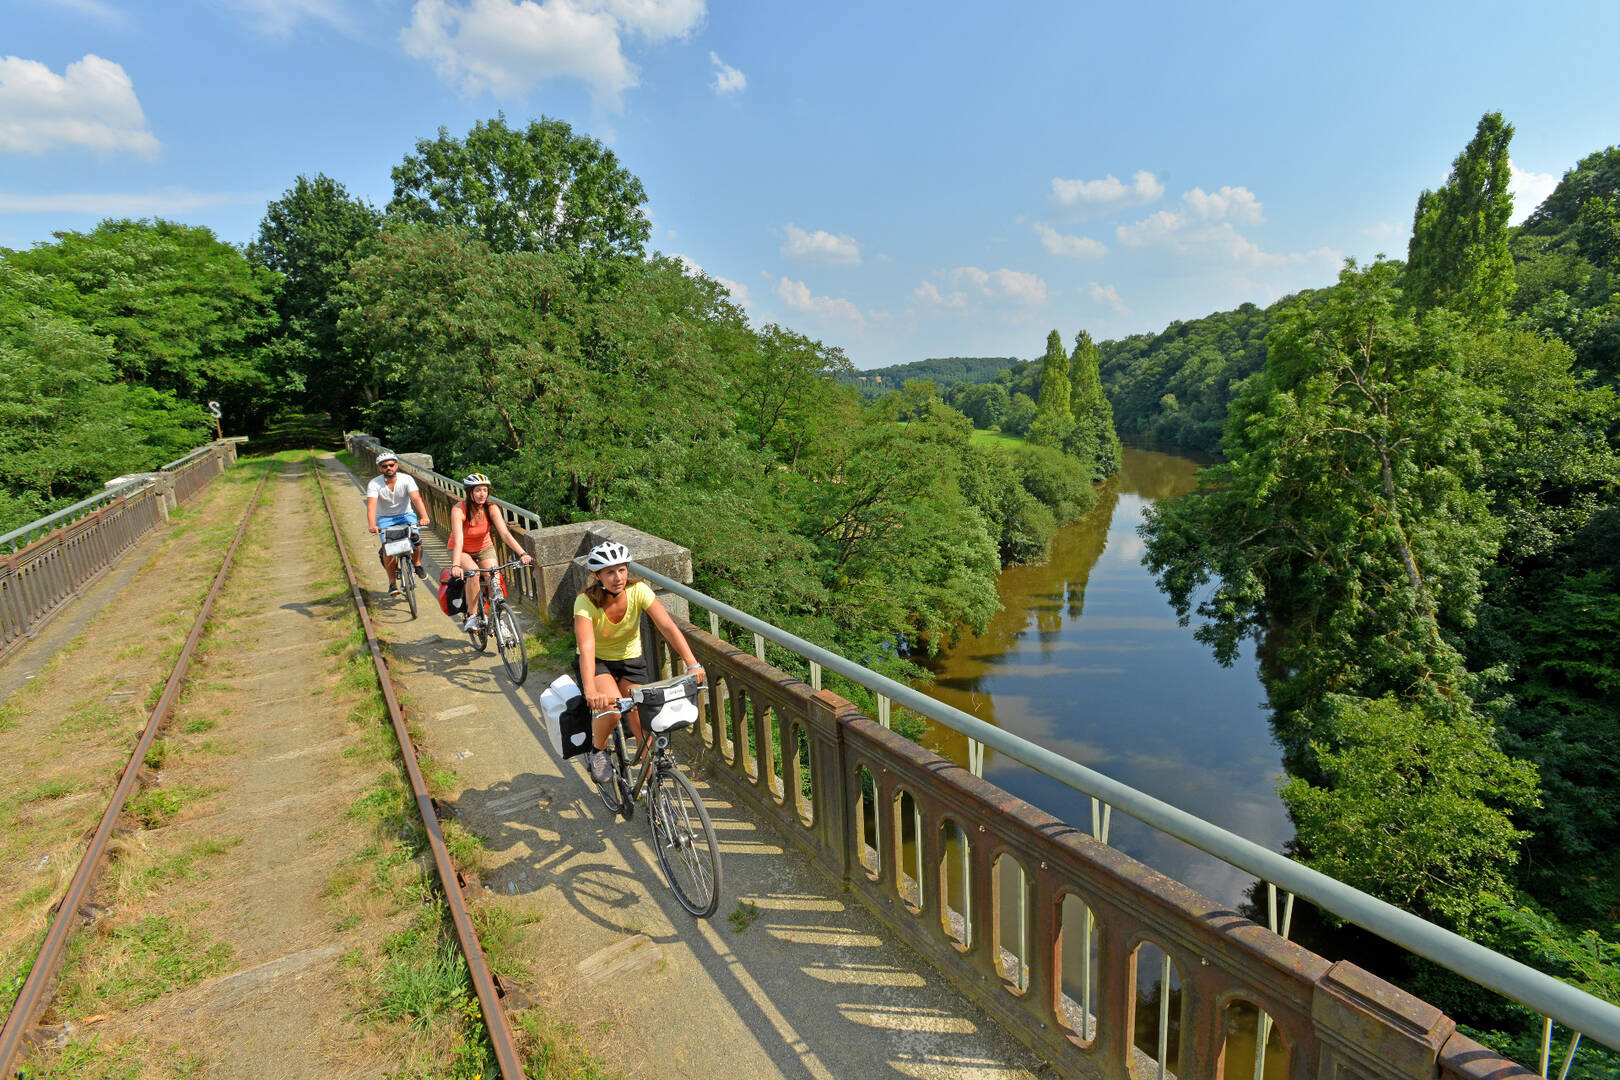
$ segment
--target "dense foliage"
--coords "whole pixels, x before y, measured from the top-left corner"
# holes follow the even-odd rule
[[[233,430],[252,429],[275,405],[283,384],[267,363],[266,344],[275,326],[274,275],[258,268],[206,229],[163,221],[108,220],[87,233],[65,232],[27,251],[0,252],[0,532],[99,491],[104,481],[123,472],[153,469],[212,436],[203,401],[219,400]]]
[[[943,386],[960,383],[975,384],[988,381],[1017,361],[1014,357],[951,357],[928,359],[885,367],[842,373],[838,380],[859,390],[863,398],[873,398],[895,391],[907,381],[924,380]]]
[[[1335,288],[1291,298],[1268,312],[1264,364],[1236,386],[1224,427],[1225,463],[1205,471],[1197,493],[1149,511],[1147,558],[1176,607],[1225,661],[1245,638],[1257,638],[1275,724],[1293,776],[1282,791],[1296,820],[1298,854],[1341,879],[1529,960],[1590,950],[1596,966],[1560,964],[1562,973],[1598,991],[1613,982],[1620,892],[1620,649],[1620,408],[1610,385],[1614,368],[1598,327],[1615,301],[1612,275],[1602,267],[1601,209],[1617,178],[1612,153],[1587,158],[1548,202],[1516,237],[1508,227],[1507,156],[1511,127],[1488,113],[1442,188],[1419,198],[1409,263],[1347,264]],[[1418,988],[1517,1047],[1529,1018],[1473,995],[1428,968],[1417,970]],[[1516,286],[1512,251],[1529,283]]]

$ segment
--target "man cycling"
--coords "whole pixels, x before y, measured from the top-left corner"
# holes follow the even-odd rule
[[[370,532],[376,534],[392,526],[404,524],[426,527],[430,522],[419,488],[411,476],[400,472],[397,455],[385,450],[375,460],[380,474],[371,480],[366,491],[368,526]],[[389,595],[399,593],[397,560],[394,556],[380,556],[389,580]],[[413,552],[413,568],[418,577],[425,578],[426,574],[420,564],[422,548],[418,542]]]

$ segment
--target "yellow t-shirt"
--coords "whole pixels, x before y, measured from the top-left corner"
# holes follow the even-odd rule
[[[636,582],[627,589],[627,606],[623,618],[616,623],[610,621],[603,610],[595,605],[584,592],[577,594],[572,614],[587,617],[592,622],[595,633],[595,657],[605,660],[632,660],[642,656],[640,628],[640,616],[657,601],[651,588],[644,582]]]

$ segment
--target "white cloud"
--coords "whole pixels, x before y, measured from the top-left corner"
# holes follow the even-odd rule
[[[1220,263],[1270,267],[1322,264],[1325,269],[1335,270],[1343,257],[1339,252],[1325,247],[1302,253],[1266,253],[1237,229],[1236,224],[1258,224],[1264,221],[1261,203],[1244,187],[1224,187],[1212,194],[1197,187],[1183,194],[1181,211],[1159,210],[1134,223],[1116,227],[1115,234],[1120,243],[1132,248],[1163,248],[1185,258]]]
[[[1131,184],[1127,185],[1111,174],[1100,180],[1089,180],[1053,178],[1051,182],[1052,199],[1058,206],[1069,209],[1106,209],[1150,203],[1162,197],[1165,188],[1152,173],[1144,170],[1134,173]]]
[[[100,0],[44,0],[48,5],[64,9],[75,14],[90,16],[111,27],[122,28],[128,23],[123,12]]]
[[[251,205],[278,197],[275,191],[201,192],[184,189],[167,189],[155,192],[19,194],[0,192],[0,213],[61,213],[82,214],[100,217],[147,217],[173,215],[212,207]]]
[[[1089,237],[1066,235],[1043,223],[1036,223],[1033,227],[1046,250],[1052,254],[1074,258],[1089,259],[1101,258],[1107,253],[1106,245]]]
[[[519,96],[549,78],[576,78],[590,87],[598,106],[614,111],[621,109],[623,93],[639,84],[636,71],[623,52],[622,35],[629,32],[651,42],[687,36],[701,23],[706,8],[701,0],[468,0],[416,0],[410,24],[399,35],[407,55],[432,63],[440,78],[470,96],[487,91],[497,96]]]
[[[1510,224],[1516,225],[1521,223],[1556,189],[1560,178],[1552,174],[1536,173],[1521,169],[1509,159],[1509,165],[1511,176],[1509,188],[1515,202]]]
[[[747,81],[745,74],[738,69],[723,62],[715,52],[711,51],[709,56],[716,69],[711,87],[719,94],[735,93],[746,89]]]
[[[286,37],[305,19],[326,23],[341,30],[354,31],[355,25],[342,0],[230,0],[231,5],[253,16],[260,32],[276,37]]]
[[[1259,224],[1265,222],[1262,209],[1254,194],[1244,187],[1223,186],[1218,192],[1210,194],[1197,187],[1183,194],[1183,203],[1188,213],[1203,221],[1228,220],[1241,224]]]
[[[57,147],[78,146],[101,152],[130,151],[150,158],[157,154],[161,145],[149,129],[129,76],[119,64],[89,53],[81,59],[67,65],[63,75],[56,75],[45,64],[12,56],[0,57],[0,152],[40,153]]]
[[[1009,299],[1023,303],[1036,304],[1044,302],[1047,296],[1047,288],[1045,282],[1035,274],[1003,268],[992,271],[986,271],[976,267],[965,266],[953,269],[949,276],[953,282],[960,283],[965,282],[977,288],[985,297]]]
[[[786,239],[779,252],[785,257],[828,263],[849,264],[861,264],[860,243],[850,236],[842,234],[835,235],[822,230],[809,233],[790,223],[785,226]]]
[[[1113,284],[1103,285],[1096,282],[1092,282],[1087,286],[1081,289],[1081,293],[1093,300],[1107,306],[1117,313],[1123,315],[1128,314],[1129,310],[1123,301]]]
[[[701,25],[706,13],[706,0],[573,0],[573,6],[582,10],[601,10],[611,15],[630,31],[651,42],[685,38]]]
[[[929,281],[925,281],[913,291],[914,298],[926,304],[959,309],[966,306],[967,298],[961,291],[954,291],[943,296],[935,284]]]
[[[856,305],[846,299],[814,295],[810,288],[803,282],[794,281],[784,276],[777,280],[774,290],[775,294],[792,310],[850,323],[864,328],[866,320]]]

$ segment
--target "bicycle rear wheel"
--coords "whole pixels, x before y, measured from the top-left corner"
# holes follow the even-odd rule
[[[710,917],[717,908],[722,884],[722,869],[717,839],[705,807],[695,787],[683,773],[672,768],[659,770],[652,780],[648,797],[650,826],[659,863],[676,898],[689,913],[700,918]]]
[[[481,618],[480,629],[467,631],[475,652],[482,653],[486,651],[488,643],[491,617],[487,604],[483,603],[483,597],[480,598]]]
[[[509,607],[503,602],[497,605],[494,615],[494,632],[499,653],[506,670],[515,685],[522,685],[526,678],[528,671],[526,648],[515,617]]]

